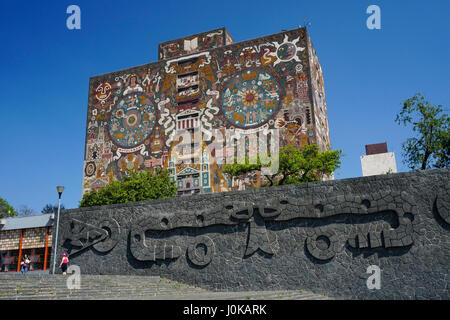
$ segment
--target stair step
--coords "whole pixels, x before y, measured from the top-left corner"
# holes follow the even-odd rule
[[[67,282],[68,276],[43,274],[0,274],[0,300],[52,300],[57,299],[62,300],[75,299],[79,300],[96,299],[112,300],[129,299],[207,299],[248,300],[246,299],[273,300],[285,299],[308,300],[312,299],[321,300],[330,298],[308,292],[298,291],[265,291],[231,292],[210,291],[187,284],[156,276],[130,276],[108,275],[81,275],[80,289],[67,289]]]

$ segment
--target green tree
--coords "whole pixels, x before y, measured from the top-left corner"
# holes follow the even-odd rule
[[[243,164],[236,164],[238,163],[224,165],[223,169],[223,173],[224,173],[228,175],[232,178],[237,178],[241,177],[246,174],[255,171],[260,171],[262,166],[259,157],[259,155],[256,160],[251,162],[256,162],[256,164],[250,164],[250,162],[247,156],[245,159],[245,163]],[[270,180],[270,181],[272,185],[272,181]]]
[[[18,215],[18,214],[15,210],[7,201],[0,197],[0,218],[10,217]]]
[[[279,169],[274,175],[265,175],[269,182],[268,186],[320,181],[325,176],[331,175],[334,171],[340,167],[340,159],[342,155],[342,150],[337,150],[333,151],[327,150],[320,152],[316,144],[308,145],[301,149],[296,148],[292,146],[287,146],[280,149],[279,156]],[[245,174],[257,170],[261,170],[261,164],[258,158],[257,164],[250,164],[247,158],[245,164],[228,164],[224,166],[224,172],[232,177],[240,177]]]
[[[408,99],[403,103],[403,107],[395,119],[398,124],[406,126],[411,125],[412,129],[416,136],[408,139],[402,144],[403,154],[403,162],[413,170],[424,170],[432,167],[439,168],[444,168],[449,167],[450,163],[450,130],[449,132],[450,120],[448,114],[444,113],[441,105],[435,106],[431,105],[419,92],[416,95]]]
[[[176,185],[174,181],[172,181],[167,171],[158,169],[153,172],[149,171],[132,172],[121,181],[116,180],[103,188],[98,190],[94,190],[88,193],[84,194],[79,206],[81,207],[96,206],[112,204],[132,202],[168,198],[173,197],[176,193]]]
[[[50,204],[46,204],[46,206],[42,209],[41,213],[46,214],[53,213],[57,213],[58,209],[58,205],[57,204],[53,205],[49,203]],[[64,205],[62,204],[61,203],[60,209],[63,210],[65,209]]]

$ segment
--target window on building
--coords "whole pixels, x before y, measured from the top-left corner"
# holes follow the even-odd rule
[[[181,66],[186,67],[186,66],[195,64],[198,60],[199,59],[198,57],[194,57],[194,58],[183,60],[178,61],[178,66]]]
[[[180,102],[177,103],[177,105],[178,109],[183,110],[187,109],[191,109],[196,108],[199,102],[199,100],[198,98],[194,98],[194,99],[187,100]]]
[[[198,90],[199,86],[197,85],[193,85],[193,86],[182,88],[177,89],[177,93],[180,94],[187,94],[189,95],[190,93],[195,91]]]
[[[8,250],[6,251],[0,251],[1,261],[1,271],[4,272],[12,272],[10,271],[16,272],[17,270],[19,251],[20,250]]]
[[[177,88],[188,87],[199,84],[198,83],[198,73],[197,71],[186,74],[180,75],[177,76]]]
[[[23,257],[26,253],[27,254],[31,261],[30,267],[29,271],[38,270],[42,270],[44,269],[45,249],[46,248],[33,248],[31,249],[23,249],[22,251],[22,255]]]

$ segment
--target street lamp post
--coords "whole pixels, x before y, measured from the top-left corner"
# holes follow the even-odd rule
[[[62,186],[57,186],[57,191],[59,196],[58,203],[58,209],[57,213],[56,226],[55,239],[54,248],[53,253],[54,251],[53,263],[52,274],[55,274],[56,259],[57,253],[58,232],[59,226],[60,205],[61,203],[61,196],[64,190],[64,187]]]

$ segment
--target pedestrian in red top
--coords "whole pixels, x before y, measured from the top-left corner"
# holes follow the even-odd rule
[[[65,275],[66,275],[67,269],[67,267],[69,260],[66,253],[63,253],[63,257],[61,263],[60,262],[60,267],[62,271],[62,274]]]

